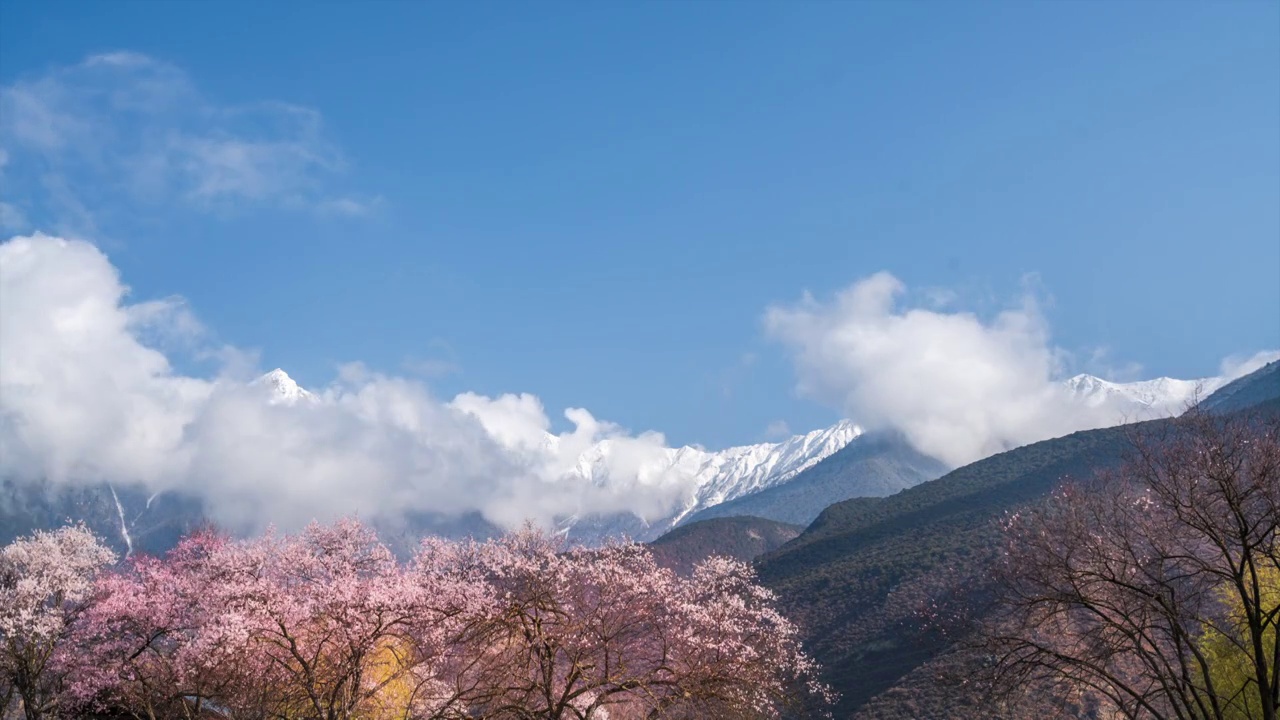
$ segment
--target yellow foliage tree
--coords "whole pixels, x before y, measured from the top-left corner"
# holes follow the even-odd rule
[[[1225,623],[1219,627],[1209,627],[1201,641],[1201,646],[1208,668],[1208,680],[1223,707],[1223,717],[1233,720],[1253,720],[1264,716],[1257,687],[1254,659],[1255,650],[1250,641],[1246,617],[1237,592],[1224,592],[1223,597],[1229,608]],[[1258,571],[1259,596],[1262,613],[1272,619],[1263,634],[1264,657],[1268,660],[1280,654],[1277,627],[1280,622],[1280,568],[1263,566]]]
[[[413,715],[413,706],[421,684],[413,672],[407,655],[410,651],[408,644],[398,639],[389,639],[380,645],[374,654],[369,658],[366,673],[367,681],[377,690],[370,695],[360,715],[368,720],[409,720]]]

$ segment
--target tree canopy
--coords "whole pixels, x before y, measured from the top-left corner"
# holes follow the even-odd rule
[[[597,549],[574,548],[531,528],[488,542],[456,542],[428,537],[409,562],[399,562],[370,529],[352,520],[312,526],[301,533],[235,540],[211,531],[193,533],[163,557],[136,556],[117,568],[104,567],[113,559],[85,530],[74,528],[17,540],[5,552],[4,592],[20,592],[39,621],[19,622],[5,616],[3,676],[29,720],[104,712],[146,719],[220,717],[253,720],[595,719],[662,718],[775,718],[800,702],[829,701],[792,623],[775,610],[773,593],[757,585],[752,569],[740,562],[713,556],[686,578],[657,565],[645,546],[620,543]],[[15,665],[32,653],[38,647],[43,664]]]

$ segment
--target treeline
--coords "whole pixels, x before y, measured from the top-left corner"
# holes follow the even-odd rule
[[[0,551],[0,697],[4,717],[49,718],[82,717],[386,720],[488,718],[493,719],[770,718],[813,713],[832,700],[799,644],[796,627],[776,610],[774,599],[744,563],[714,557],[683,577],[659,566],[641,544],[615,544],[599,549],[571,548],[531,528],[487,543],[425,539],[409,562],[399,562],[370,529],[352,520],[313,526],[299,534],[235,540],[212,531],[194,532],[164,557],[137,556],[121,562],[83,526],[22,537]]]

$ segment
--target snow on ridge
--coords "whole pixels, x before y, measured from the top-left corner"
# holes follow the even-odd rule
[[[628,473],[634,472],[642,484],[664,484],[672,482],[688,482],[692,491],[686,502],[675,510],[680,518],[694,511],[783,483],[844,447],[862,434],[862,429],[847,419],[833,425],[775,442],[736,446],[714,452],[695,445],[664,449],[638,467],[626,462]],[[628,438],[606,438],[592,443],[574,457],[562,457],[564,438],[545,431],[542,438],[515,439],[495,437],[499,444],[517,447],[522,451],[545,455],[550,468],[564,476],[577,477],[599,486],[609,485],[614,454],[628,452],[620,443],[628,443]],[[295,405],[301,402],[322,403],[319,396],[299,386],[284,370],[277,368],[253,381],[251,385],[268,389],[270,404]]]
[[[715,452],[699,446],[663,447],[638,465],[624,461],[621,465],[642,484],[687,483],[690,491],[669,519],[654,522],[674,524],[697,511],[785,483],[860,438],[864,429],[849,420],[842,420],[833,425],[778,441],[730,447]],[[1131,383],[1116,383],[1089,375],[1077,375],[1060,383],[1070,396],[1087,407],[1115,409],[1119,422],[1142,415],[1178,413],[1198,395],[1203,398],[1226,382],[1224,377],[1189,380],[1163,378]],[[537,455],[551,473],[566,477],[576,477],[602,487],[624,478],[610,478],[611,471],[618,472],[617,457],[626,458],[628,437],[607,437],[564,455],[566,438],[544,431],[535,431],[533,436],[514,439],[494,436],[499,444]],[[270,404],[322,403],[320,396],[300,387],[283,369],[272,370],[250,384],[268,388]],[[564,519],[567,528],[576,524],[577,517]]]
[[[778,442],[735,447],[712,453],[695,448],[681,448],[674,451],[676,455],[690,455],[702,460],[700,471],[696,475],[698,481],[695,502],[682,509],[677,520],[699,509],[721,503],[784,483],[829,456],[842,449],[862,434],[862,429],[848,420],[843,420],[834,425]]]
[[[315,394],[301,387],[282,369],[276,368],[255,380],[251,385],[268,389],[271,394],[268,403],[275,404],[294,405],[300,401],[315,402],[319,399]]]
[[[1090,407],[1113,406],[1120,412],[1132,414],[1151,414],[1163,415],[1179,413],[1197,399],[1203,399],[1227,382],[1226,377],[1215,377],[1192,380],[1185,380],[1163,377],[1148,380],[1126,383],[1111,382],[1091,375],[1079,374],[1062,382],[1073,398]]]
[[[656,460],[639,469],[640,475],[651,478],[677,477],[690,479],[694,492],[677,511],[674,522],[695,511],[784,483],[847,445],[862,434],[862,429],[847,419],[833,425],[777,442],[737,446],[713,452],[697,446],[669,448]],[[609,458],[615,449],[613,441],[606,439],[591,446],[579,456],[570,473],[598,485],[608,484]],[[559,439],[549,435],[548,445],[554,447]]]

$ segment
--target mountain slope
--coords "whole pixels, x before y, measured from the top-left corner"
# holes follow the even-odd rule
[[[320,399],[313,393],[300,387],[284,370],[277,368],[252,381],[249,386],[264,389],[268,394],[268,402],[272,404],[279,404],[292,405],[302,402],[315,403]]]
[[[1259,405],[1280,399],[1280,361],[1273,361],[1256,371],[1223,386],[1203,401],[1199,406],[1211,412],[1225,413]]]
[[[916,450],[898,433],[880,432],[860,436],[842,449],[789,480],[715,504],[704,503],[703,507],[677,520],[677,524],[718,517],[756,516],[805,525],[811,522],[830,504],[853,497],[883,497],[943,475],[948,469],[946,465]],[[1196,397],[1222,385],[1225,379],[1180,380],[1165,378],[1129,383],[1115,383],[1088,375],[1079,375],[1062,382],[1074,401],[1108,414],[1113,423],[1178,414]]]
[[[1117,462],[1126,446],[1123,427],[1077,433],[998,454],[886,498],[858,498],[829,506],[800,537],[757,561],[761,579],[783,598],[784,610],[804,627],[808,648],[825,667],[826,677],[843,695],[837,716],[844,717],[946,646],[923,630],[912,614],[933,579],[956,573],[973,573],[987,558],[997,536],[994,521],[1003,512],[1045,494],[1066,475],[1085,476],[1096,467]]]
[[[158,553],[171,548],[180,537],[205,521],[199,504],[172,493],[149,495],[143,488],[102,483],[82,486],[56,485],[46,482],[25,484],[4,479],[0,484],[0,546],[38,529],[55,528],[71,522],[83,522],[121,554],[136,552]]]
[[[754,517],[731,517],[714,519],[686,524],[671,531],[649,543],[649,547],[660,565],[671,568],[682,574],[690,573],[697,563],[714,555],[723,556],[748,562],[765,553],[775,550],[801,533],[802,527]]]
[[[1042,498],[1067,477],[1086,478],[1099,469],[1118,465],[1129,449],[1128,434],[1138,427],[1155,427],[1169,420],[1155,420],[1144,423],[1079,432],[997,454],[887,498],[855,498],[829,506],[798,538],[756,560],[761,579],[779,595],[789,616],[801,624],[810,650],[824,666],[826,679],[843,695],[836,717],[848,717],[950,646],[950,639],[921,620],[939,601],[969,609],[980,607],[987,588],[985,566],[996,559],[999,518],[1026,503]],[[947,717],[951,711],[944,705],[925,707],[918,691],[883,696],[874,713],[876,718]],[[1275,371],[1270,365],[1248,377],[1247,387],[1263,387]],[[1254,407],[1280,413],[1280,404],[1272,398]],[[1242,395],[1237,391],[1208,397],[1206,404]]]

